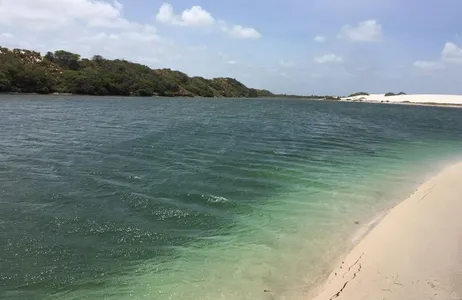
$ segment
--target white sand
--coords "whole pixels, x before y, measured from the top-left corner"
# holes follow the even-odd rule
[[[420,104],[441,104],[458,105],[462,105],[462,95],[430,95],[426,94],[418,95],[410,95],[388,96],[384,96],[384,94],[372,94],[368,96],[359,96],[342,98],[342,101],[356,101],[361,100],[365,102],[384,102],[388,101],[391,103],[402,103],[406,102]]]
[[[424,184],[409,198],[393,208],[375,228],[358,244],[354,248],[332,273],[314,300],[383,300],[419,300],[428,299],[435,300],[462,299],[462,162],[446,169],[440,174]]]

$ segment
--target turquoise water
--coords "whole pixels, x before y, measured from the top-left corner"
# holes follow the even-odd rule
[[[462,152],[462,109],[289,100],[206,99],[158,99],[22,96],[0,96],[0,299],[208,299],[297,299],[313,286],[329,268],[330,262],[351,245],[354,232],[378,214],[406,197],[423,181],[446,165],[458,160]]]

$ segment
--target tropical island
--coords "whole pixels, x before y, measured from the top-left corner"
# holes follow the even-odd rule
[[[33,93],[44,94],[59,93],[103,96],[107,95],[122,96],[162,96],[171,97],[175,96],[190,97],[269,97],[275,95],[267,90],[249,88],[234,78],[222,78],[206,79],[202,77],[190,77],[184,73],[169,69],[152,69],[143,65],[119,59],[111,60],[95,54],[91,59],[83,58],[77,54],[61,50],[46,53],[43,57],[39,52],[29,50],[17,49],[11,49],[0,47],[0,93]]]

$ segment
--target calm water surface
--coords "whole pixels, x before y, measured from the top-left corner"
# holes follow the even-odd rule
[[[296,299],[312,286],[334,258],[351,244],[352,233],[358,228],[355,219],[364,225],[375,215],[404,198],[431,174],[462,156],[462,109],[324,102],[314,101],[228,99],[224,100],[111,98],[32,96],[0,96],[0,299],[110,299],[208,299]]]

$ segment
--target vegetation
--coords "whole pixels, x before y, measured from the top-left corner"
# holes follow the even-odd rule
[[[338,101],[342,99],[340,97],[330,96],[323,96],[322,99],[327,100],[336,100]]]
[[[296,95],[279,94],[277,95],[273,95],[275,96],[285,98],[293,98],[304,99],[327,100],[341,100],[341,98],[337,96],[323,95],[308,95],[310,96]]]
[[[365,96],[369,96],[369,94],[365,92],[359,92],[352,94],[347,97]]]
[[[43,57],[39,52],[17,49],[9,49],[0,47],[0,92],[29,93],[38,93],[42,94],[55,93],[66,93],[92,95],[149,96],[187,96],[192,97],[196,96],[209,97],[265,97],[274,96],[270,91],[248,88],[234,78],[216,78],[211,80],[200,77],[190,77],[181,72],[168,69],[151,69],[146,66],[120,59],[110,60],[96,54],[90,59],[82,58],[77,54],[61,50],[47,53]]]
[[[387,93],[383,96],[393,96],[402,95],[406,95],[406,93],[402,92],[401,92],[397,94],[390,92]]]

